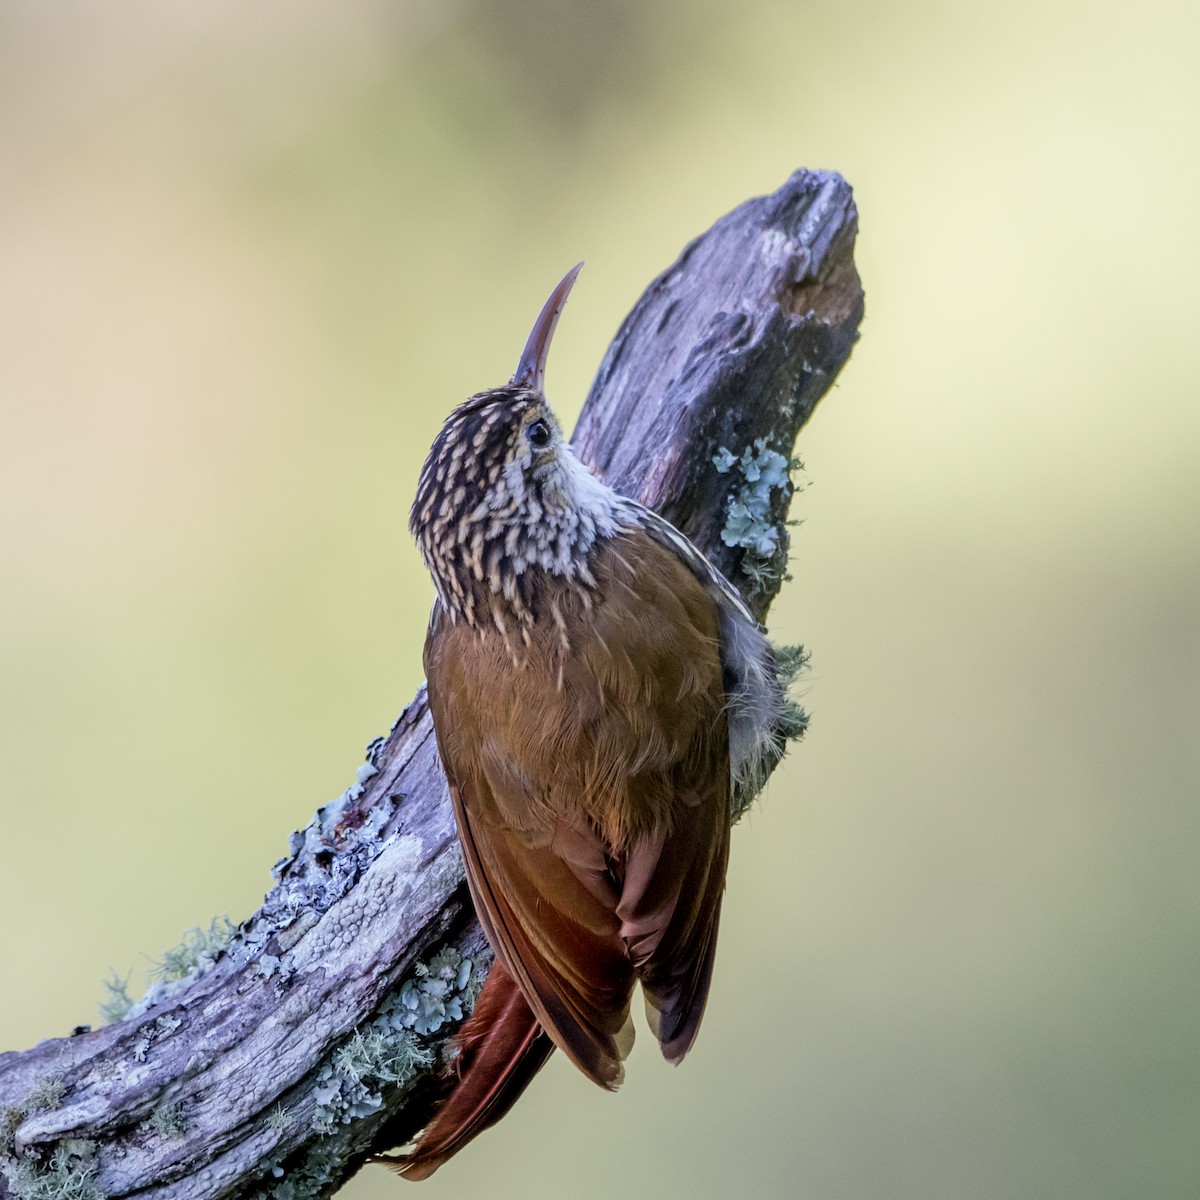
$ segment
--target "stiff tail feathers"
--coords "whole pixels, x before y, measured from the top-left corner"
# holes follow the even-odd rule
[[[472,1014],[454,1040],[459,1052],[450,1070],[451,1089],[409,1153],[376,1155],[370,1160],[385,1165],[410,1181],[427,1178],[475,1137],[507,1114],[548,1058],[555,1046],[538,1022],[515,982],[498,961],[490,972]]]

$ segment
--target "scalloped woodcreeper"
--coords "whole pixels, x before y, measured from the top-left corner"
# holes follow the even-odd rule
[[[596,1083],[615,1089],[633,1036],[629,1007],[635,982],[641,982],[650,1024],[667,1060],[678,1063],[697,1036],[711,977],[729,846],[731,787],[755,775],[763,756],[779,753],[777,729],[785,699],[768,642],[732,587],[684,536],[660,517],[593,478],[568,445],[543,393],[545,362],[554,327],[580,267],[560,282],[543,308],[509,384],[471,397],[448,417],[424,464],[409,523],[438,591],[425,649],[429,703],[455,812],[473,900],[497,959],[472,1018],[459,1036],[458,1081],[411,1154],[386,1160],[412,1179],[426,1176],[509,1108],[556,1044]]]

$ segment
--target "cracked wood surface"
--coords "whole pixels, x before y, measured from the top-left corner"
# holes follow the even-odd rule
[[[378,1107],[321,1131],[319,1075],[338,1052],[435,950],[448,944],[479,966],[488,956],[468,895],[423,687],[386,737],[373,742],[356,786],[317,813],[275,868],[276,885],[202,974],[153,989],[125,1018],[111,1026],[0,1055],[0,1200],[98,1200],[99,1196],[194,1200],[272,1193],[280,1200],[328,1195],[355,1172],[376,1140],[403,1141],[422,1127],[432,1108],[438,1053],[455,1022],[419,1038],[429,1057],[405,1083],[378,1081]],[[797,433],[850,355],[864,307],[853,255],[857,215],[849,186],[833,173],[799,171],[779,191],[741,205],[685,248],[678,260],[653,281],[623,324],[600,367],[572,440],[579,454],[615,488],[658,510],[691,536],[764,616],[786,566],[788,486],[778,487],[765,518],[778,532],[775,552],[764,555],[721,539],[739,476],[713,464],[717,450],[768,447],[790,458]]]

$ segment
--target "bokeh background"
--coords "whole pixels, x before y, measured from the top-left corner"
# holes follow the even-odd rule
[[[600,0],[580,5],[426,0],[98,5],[11,0],[0,8],[0,1046],[14,1049],[96,1018],[108,970],[141,972],[189,926],[253,911],[289,832],[350,782],[363,750],[414,692],[430,588],[404,526],[420,460],[449,406],[508,375],[537,307],[567,264],[589,262],[557,339],[548,386],[569,422],[623,313],[684,242],[745,197],[774,189],[800,164],[840,169],[856,188],[867,317],[852,361],[801,439],[809,487],[795,502],[794,578],[771,615],[776,636],[812,647],[811,732],[735,839],[721,953],[704,1035],[684,1068],[668,1069],[643,1038],[620,1096],[605,1096],[555,1060],[511,1117],[426,1185],[421,1196],[876,1198],[1174,1198],[1200,1195],[1200,389],[1197,385],[1200,16],[1195,4],[1074,0],[676,3]],[[373,1169],[345,1190],[351,1200],[384,1200],[405,1186]]]

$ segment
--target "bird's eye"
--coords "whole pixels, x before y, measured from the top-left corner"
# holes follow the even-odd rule
[[[539,419],[529,424],[525,431],[526,436],[531,445],[536,448],[543,448],[550,442],[551,436],[550,430],[546,421]]]

